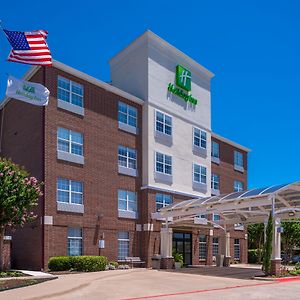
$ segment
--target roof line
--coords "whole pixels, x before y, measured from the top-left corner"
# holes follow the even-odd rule
[[[211,133],[212,137],[213,137],[224,142],[233,146],[242,150],[246,152],[251,152],[251,149],[244,146],[233,141],[229,140],[229,139],[222,136],[213,132]]]
[[[81,79],[82,79],[90,83],[100,87],[108,91],[120,96],[138,104],[142,105],[144,104],[144,100],[126,92],[118,88],[98,79],[87,74],[83,72],[71,67],[56,60],[53,60],[52,63],[53,67],[63,71]],[[39,70],[40,66],[33,66],[27,71],[23,77],[23,80],[30,80],[35,73]],[[3,101],[0,104],[0,109],[2,109],[10,99],[11,98],[5,97]]]

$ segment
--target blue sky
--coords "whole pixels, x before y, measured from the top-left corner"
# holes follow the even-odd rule
[[[299,114],[300,106],[300,43],[299,35],[300,27],[300,1],[161,1],[87,1],[56,1],[23,1],[15,0],[13,6],[7,0],[1,3],[1,12],[2,26],[8,29],[26,31],[37,29],[45,29],[49,31],[48,43],[54,58],[105,81],[110,80],[108,60],[115,54],[148,28],[216,74],[212,82],[212,127],[215,132],[244,145],[252,149],[249,159],[249,187],[256,187],[300,180],[300,140],[299,136],[300,130]],[[0,35],[0,95],[2,100],[6,85],[6,72],[15,76],[21,76],[27,70],[26,66],[5,61],[10,48],[4,36]]]

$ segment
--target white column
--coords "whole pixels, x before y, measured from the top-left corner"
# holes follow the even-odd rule
[[[164,258],[171,258],[172,256],[172,228],[161,228],[161,257]]]
[[[274,218],[273,227],[273,232],[272,251],[272,260],[281,260],[281,235],[280,230],[281,222],[280,218],[276,217]]]
[[[230,232],[226,232],[226,242],[225,255],[226,257],[230,257]]]

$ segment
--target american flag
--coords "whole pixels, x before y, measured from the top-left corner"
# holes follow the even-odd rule
[[[10,61],[16,62],[33,65],[52,66],[52,59],[50,51],[46,42],[48,32],[43,30],[38,30],[30,32],[10,31],[4,30],[7,38],[12,47],[8,59]]]

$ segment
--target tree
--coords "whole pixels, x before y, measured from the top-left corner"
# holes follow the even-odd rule
[[[266,230],[266,241],[264,246],[263,255],[263,270],[267,275],[270,274],[271,268],[271,259],[272,251],[273,231],[273,216],[271,211],[270,213]]]
[[[41,183],[39,183],[35,177],[29,177],[29,174],[23,169],[9,160],[0,158],[0,270],[2,270],[4,265],[3,256],[4,234],[7,229],[13,229],[17,227],[21,227],[28,221],[33,221],[36,217],[31,209],[38,204],[38,198],[42,196],[41,187]]]
[[[248,248],[251,249],[257,249],[257,258],[259,264],[261,261],[261,254],[264,242],[264,224],[262,223],[258,224],[249,224],[247,228],[248,232]]]
[[[285,255],[285,262],[288,262],[292,256],[294,247],[300,246],[300,222],[282,222],[283,231],[282,236],[282,247],[284,251]]]

